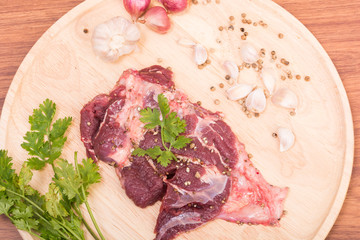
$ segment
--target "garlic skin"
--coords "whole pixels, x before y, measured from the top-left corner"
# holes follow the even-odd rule
[[[282,88],[278,90],[277,90],[271,99],[274,104],[279,106],[282,107],[290,109],[296,109],[298,106],[298,98],[296,94],[290,90],[286,88]]]
[[[259,55],[257,51],[254,46],[249,43],[245,43],[245,44],[241,46],[240,52],[242,60],[246,63],[247,63],[251,64],[256,62],[259,58]]]
[[[195,61],[197,65],[201,65],[205,63],[208,57],[207,51],[206,51],[205,47],[204,47],[200,44],[196,44],[194,48],[195,57]]]
[[[276,72],[271,68],[263,68],[261,72],[261,77],[265,87],[268,91],[270,95],[272,95],[274,91],[275,87],[276,79]]]
[[[248,95],[245,102],[245,106],[246,106],[248,110],[256,113],[260,113],[264,111],[266,107],[266,98],[264,92],[265,91],[261,88],[257,88]]]
[[[231,101],[236,101],[246,97],[247,96],[248,96],[254,87],[248,84],[238,84],[226,90],[227,95],[228,99],[233,100]]]
[[[152,0],[123,0],[123,4],[126,10],[131,16],[133,21],[136,21],[145,11],[148,7],[151,1]]]
[[[153,7],[152,7],[144,14],[145,25],[154,31],[163,34],[167,33],[171,26],[171,23],[166,11],[163,7],[157,6]]]
[[[287,128],[280,127],[277,131],[277,135],[279,139],[280,143],[280,152],[284,152],[290,149],[294,144],[295,140],[295,136],[291,130]]]
[[[181,38],[178,40],[178,44],[179,44],[186,47],[193,47],[197,44],[195,42],[189,39],[185,38]]]
[[[225,61],[223,65],[228,75],[235,80],[237,79],[239,75],[239,71],[238,66],[232,61],[227,61],[229,60]]]
[[[171,12],[176,13],[183,11],[187,8],[188,2],[188,0],[159,0],[167,10]]]
[[[112,62],[118,60],[120,56],[131,53],[136,47],[136,43],[140,40],[140,33],[136,25],[132,23],[128,20],[124,18],[119,16],[120,17],[115,17],[95,27],[94,32],[92,36],[92,46],[94,51],[96,55],[100,57],[104,60]]]

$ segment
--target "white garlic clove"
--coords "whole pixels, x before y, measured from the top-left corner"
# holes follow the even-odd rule
[[[275,92],[271,99],[274,104],[282,107],[292,109],[296,109],[298,106],[298,98],[296,94],[292,91],[286,88],[281,88]]]
[[[280,143],[280,152],[284,152],[288,150],[293,146],[295,141],[295,137],[293,133],[290,129],[281,127],[277,130],[277,135],[279,139]]]
[[[248,95],[246,99],[245,104],[248,110],[253,112],[260,113],[264,111],[266,106],[266,98],[264,92],[265,91],[261,88],[257,88]]]
[[[276,79],[276,72],[271,68],[263,68],[261,72],[261,77],[264,84],[270,95],[272,95],[274,91],[275,87]]]
[[[197,65],[201,65],[205,63],[208,57],[206,49],[200,44],[196,44],[195,47],[195,61]]]
[[[140,38],[140,33],[136,25],[132,23],[126,19],[122,17],[115,17],[95,27],[94,32],[92,36],[92,46],[94,51],[96,55],[107,61],[116,61],[120,56],[131,53],[136,47],[136,43]]]
[[[239,75],[239,71],[238,66],[232,61],[227,61],[229,60],[225,61],[223,65],[228,75],[235,80],[237,79]]]
[[[259,58],[258,52],[256,50],[254,46],[249,43],[244,43],[246,44],[242,45],[240,51],[242,60],[246,63],[247,63],[251,64],[256,62]]]
[[[226,90],[227,96],[230,100],[235,101],[246,97],[251,92],[254,87],[250,85],[246,84],[238,84]]]
[[[179,44],[186,47],[193,47],[197,44],[195,42],[189,39],[185,38],[181,38],[178,40],[178,44]]]

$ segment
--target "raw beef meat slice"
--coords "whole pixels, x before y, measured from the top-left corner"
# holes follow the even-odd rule
[[[153,66],[140,71],[132,70],[125,71],[110,94],[101,94],[85,105],[81,112],[81,136],[87,151],[88,156],[114,165],[127,195],[138,207],[145,207],[153,204],[159,200],[163,200],[155,229],[156,239],[161,240],[171,239],[181,232],[196,228],[209,221],[217,218],[239,223],[245,223],[269,225],[277,225],[282,215],[284,202],[288,189],[276,187],[267,183],[248,158],[244,145],[240,143],[229,127],[223,120],[219,113],[213,113],[195,104],[191,103],[183,92],[175,89],[172,79],[172,72],[159,66]],[[169,102],[171,110],[177,112],[178,116],[186,120],[187,125],[185,135],[192,138],[192,144],[180,150],[173,150],[180,162],[173,162],[165,168],[148,157],[132,157],[131,152],[134,147],[139,146],[144,149],[156,146],[161,146],[160,129],[150,130],[145,130],[140,120],[139,110],[147,107],[158,108],[157,97],[161,93],[165,94]]]

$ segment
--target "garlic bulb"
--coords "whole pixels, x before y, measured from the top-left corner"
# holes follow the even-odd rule
[[[272,97],[272,102],[277,105],[282,107],[292,109],[296,109],[298,105],[298,98],[295,93],[290,90],[286,88],[282,88],[278,90],[277,90],[273,96]]]
[[[205,63],[208,57],[206,49],[200,44],[196,44],[194,49],[195,51],[195,61],[197,65],[201,65]]]
[[[189,39],[185,38],[181,38],[178,40],[178,44],[179,44],[186,47],[193,47],[197,44],[195,42]]]
[[[254,87],[250,85],[246,84],[238,84],[226,90],[227,95],[230,100],[235,101],[241,99],[245,97],[251,92]]]
[[[239,71],[238,67],[234,62],[230,61],[225,61],[223,65],[228,75],[235,80],[237,79],[239,75]]]
[[[116,61],[120,56],[131,53],[136,47],[136,44],[140,38],[140,33],[136,25],[124,18],[119,16],[120,17],[115,17],[95,27],[94,32],[92,38],[92,46],[95,54],[99,56],[103,59],[109,61]]]
[[[248,110],[253,112],[260,113],[264,111],[266,106],[266,98],[264,92],[265,91],[261,88],[257,88],[248,95],[246,99],[245,104]]]
[[[259,58],[258,52],[256,50],[254,46],[248,43],[246,43],[241,47],[240,51],[242,60],[246,63],[247,63],[251,64],[256,62]]]
[[[261,77],[266,88],[269,92],[270,95],[272,95],[275,87],[276,77],[276,72],[271,68],[264,68],[261,73]]]
[[[284,152],[288,150],[293,146],[295,141],[295,137],[292,131],[291,130],[286,128],[280,127],[277,131],[277,135],[279,139],[280,143],[280,152]]]

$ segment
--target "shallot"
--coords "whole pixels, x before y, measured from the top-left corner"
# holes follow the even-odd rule
[[[135,21],[145,12],[149,5],[151,1],[152,0],[123,0],[123,3],[126,10],[131,16],[133,20],[134,21]]]
[[[175,13],[180,12],[186,9],[188,4],[188,0],[159,0],[168,11]]]
[[[165,9],[164,8],[159,6],[156,6],[151,8],[145,13],[144,17],[145,25],[147,26],[154,31],[159,33],[164,34],[170,29],[171,25],[170,20]]]

